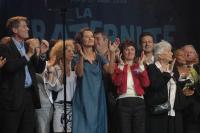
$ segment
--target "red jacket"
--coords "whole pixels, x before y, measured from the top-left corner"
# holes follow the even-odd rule
[[[142,96],[144,93],[143,87],[148,87],[150,83],[147,71],[145,70],[142,72],[139,71],[139,64],[134,64],[131,66],[131,70],[134,83],[134,87],[136,92],[138,96]],[[118,66],[118,64],[115,65],[114,73],[112,77],[113,84],[114,83],[117,87],[117,93],[120,95],[126,93],[127,87],[127,74],[128,64],[124,65],[123,70],[121,70]]]

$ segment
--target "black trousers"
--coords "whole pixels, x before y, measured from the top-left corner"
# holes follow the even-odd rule
[[[117,107],[119,127],[119,133],[145,133],[145,106],[144,99],[136,97],[126,97],[128,98],[124,98],[118,99],[117,103]]]
[[[12,110],[1,110],[1,113],[3,113],[3,118],[1,115],[2,123],[1,133],[34,133],[35,121],[34,114],[35,116],[34,111],[32,99],[31,90],[30,91],[28,87],[24,95],[24,99],[22,104],[19,110],[14,111]]]

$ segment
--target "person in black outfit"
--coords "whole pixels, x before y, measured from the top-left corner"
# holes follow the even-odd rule
[[[186,64],[187,66],[193,74],[191,74],[188,76],[194,79],[195,78],[194,75],[195,75],[198,77],[193,86],[184,90],[188,90],[189,91],[184,91],[184,94],[187,95],[187,102],[188,106],[186,108],[184,112],[184,133],[199,133],[200,131],[200,93],[200,78],[199,80],[200,74],[199,58],[198,54],[193,46],[194,45],[184,45],[183,48],[185,54]],[[190,93],[190,95],[187,94]]]
[[[172,57],[173,53],[171,51],[171,46],[168,42],[164,41],[162,41],[157,44],[155,44],[154,53],[155,59],[155,63],[148,66],[147,69],[149,76],[150,82],[150,86],[147,90],[145,99],[146,101],[147,113],[148,117],[147,122],[147,133],[183,133],[182,116],[182,109],[183,111],[182,100],[183,94],[174,77],[173,67],[175,62]],[[164,103],[169,100],[171,107],[171,109],[167,110],[166,111],[159,114],[155,114],[152,110],[153,106],[156,106]],[[171,64],[169,63],[172,62]]]
[[[6,44],[0,44],[0,56],[3,56],[7,61],[1,71],[2,73],[2,82],[0,85],[1,90],[0,91],[0,110],[3,115],[0,119],[1,119],[1,133],[34,133],[34,122],[35,124],[34,115],[34,108],[40,108],[40,102],[37,84],[35,73],[37,72],[40,73],[44,71],[45,65],[45,54],[49,46],[41,47],[38,39],[29,39],[26,44],[25,40],[29,37],[28,33],[29,29],[27,25],[27,21],[28,21],[26,17],[17,16],[10,18],[7,22],[7,27],[12,33],[10,41]]]

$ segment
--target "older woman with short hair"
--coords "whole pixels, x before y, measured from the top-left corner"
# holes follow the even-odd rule
[[[149,65],[147,70],[149,75],[150,83],[151,83],[149,88],[147,89],[146,94],[147,116],[148,114],[147,125],[147,129],[148,133],[182,133],[182,126],[177,126],[176,120],[178,115],[180,114],[176,111],[176,104],[177,86],[175,81],[173,77],[173,73],[172,71],[175,60],[173,60],[172,55],[173,55],[172,51],[172,47],[170,43],[166,41],[162,41],[156,44],[155,45],[154,49],[155,63],[150,65]],[[157,107],[168,101],[172,107],[162,112],[155,112],[155,107]],[[182,122],[181,120],[180,123]]]

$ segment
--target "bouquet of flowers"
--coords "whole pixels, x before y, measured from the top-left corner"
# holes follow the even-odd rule
[[[191,68],[190,71],[190,73],[187,80],[186,81],[186,85],[185,83],[184,89],[188,88],[194,90],[200,81],[200,75],[198,75],[198,74],[194,68]]]

